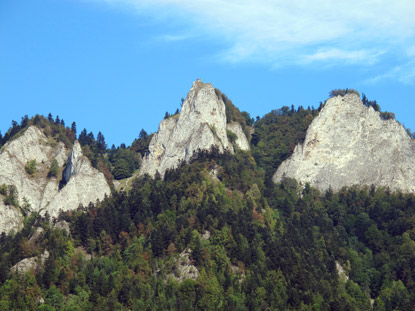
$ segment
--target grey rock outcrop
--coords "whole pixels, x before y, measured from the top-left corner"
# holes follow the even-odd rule
[[[238,123],[236,122],[232,122],[227,124],[227,130],[228,130],[235,134],[237,138],[235,142],[237,147],[242,150],[248,150],[250,149],[248,140],[245,134],[242,129],[241,125]]]
[[[111,192],[103,174],[92,167],[88,160],[83,156],[80,144],[76,141],[68,159],[69,152],[62,142],[56,143],[44,135],[40,129],[35,126],[30,126],[20,136],[5,144],[0,151],[0,184],[15,185],[17,189],[19,204],[30,203],[30,211],[40,211],[43,215],[47,212],[53,217],[58,216],[60,210],[64,211],[78,208],[79,204],[85,205],[103,199],[105,195]],[[6,217],[0,221],[0,232],[7,232],[12,229],[18,229],[22,217],[20,212],[17,208],[0,203],[0,213]],[[48,178],[47,174],[54,158],[62,169],[64,163],[68,160],[67,168],[63,174],[66,185],[59,190],[59,181],[56,177]],[[36,159],[37,173],[30,177],[25,170],[26,162]]]
[[[50,255],[48,251],[46,249],[39,257],[35,256],[35,257],[26,258],[20,261],[11,268],[11,273],[25,274],[30,271],[34,271],[45,264],[46,260],[48,259]]]
[[[9,233],[12,229],[16,232],[23,228],[23,217],[20,211],[20,210],[13,206],[9,206],[4,204],[2,199],[0,197],[0,233],[5,232]]]
[[[175,266],[172,274],[169,274],[180,283],[187,279],[189,279],[196,280],[200,274],[198,270],[195,265],[193,265],[190,259],[190,255],[192,251],[190,248],[189,248],[180,253]]]
[[[110,189],[103,174],[91,166],[91,165],[86,157],[82,155],[82,151],[79,142],[75,141],[67,167],[64,172],[64,178],[66,185],[61,190],[56,193],[54,197],[47,206],[47,210],[51,216],[55,217],[62,211],[72,210],[78,208],[80,204],[86,206],[91,202],[95,203],[95,201],[104,199],[105,195],[110,195]]]
[[[68,161],[67,166],[63,173],[63,176],[65,183],[69,183],[70,177],[75,175],[81,170],[82,162],[83,164],[82,157],[82,150],[80,145],[78,141],[75,141],[71,152]]]
[[[297,145],[291,157],[282,163],[273,177],[274,182],[279,182],[285,177],[294,178],[302,184],[307,183],[323,191],[331,188],[335,191],[345,186],[360,185],[371,185],[388,187],[392,190],[399,190],[405,192],[415,192],[415,186],[415,143],[409,136],[403,126],[394,120],[383,120],[373,108],[364,106],[356,94],[348,94],[343,97],[339,96],[329,99],[321,111],[308,128],[305,140],[302,144]]]
[[[243,132],[239,123],[227,123],[225,105],[222,99],[216,92],[214,87],[210,84],[206,84],[196,79],[182,106],[181,113],[165,119],[160,123],[158,131],[153,137],[149,146],[149,152],[143,159],[140,175],[148,174],[152,176],[159,172],[161,176],[164,176],[166,170],[176,167],[182,161],[188,162],[197,150],[209,150],[213,146],[217,147],[221,153],[228,149],[231,153],[235,150],[227,135],[227,130],[232,131],[237,137],[236,143],[238,147],[244,150],[249,149],[248,140]]]

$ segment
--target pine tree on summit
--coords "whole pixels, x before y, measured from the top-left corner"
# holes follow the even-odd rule
[[[71,129],[75,136],[76,139],[77,130],[76,127],[76,122],[74,122],[76,121],[72,122]]]
[[[87,130],[84,128],[81,132],[78,138],[79,142],[81,145],[85,145],[87,142]]]
[[[100,132],[99,132],[97,136],[97,144],[98,148],[101,152],[105,152],[107,148],[107,145],[105,141],[104,135]]]

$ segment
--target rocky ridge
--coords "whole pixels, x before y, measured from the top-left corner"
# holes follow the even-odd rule
[[[413,164],[415,157],[415,143],[409,136],[403,126],[393,119],[383,120],[378,112],[371,107],[363,105],[358,95],[352,94],[330,98],[321,111],[308,128],[305,140],[302,144],[297,145],[291,157],[282,163],[273,177],[274,182],[279,182],[285,177],[294,178],[302,184],[308,183],[312,186],[324,191],[330,188],[335,191],[345,186],[360,185],[371,185],[387,187],[394,191],[415,192],[415,168]]]
[[[68,158],[69,151],[61,141],[57,143],[46,137],[40,129],[35,126],[30,126],[20,136],[5,144],[0,151],[0,184],[14,185],[18,192],[18,201],[21,206],[27,203],[30,211],[37,211],[43,214],[47,213],[53,217],[58,216],[59,212],[78,208],[79,204],[85,205],[103,199],[106,194],[110,194],[110,189],[103,174],[91,166],[87,158],[83,156],[80,144],[76,140]],[[20,210],[12,206],[5,206],[2,201],[0,208],[0,212],[4,217],[0,223],[0,232],[7,232],[12,229],[19,229],[22,217]],[[63,187],[59,187],[59,179],[54,177],[48,178],[47,173],[53,160],[55,158],[62,173],[65,161],[69,161],[63,173]],[[36,173],[31,176],[25,171],[26,163],[36,160]]]
[[[182,106],[181,113],[168,118],[161,121],[158,131],[153,137],[149,146],[149,152],[143,159],[140,175],[148,174],[153,177],[157,172],[163,177],[167,169],[175,168],[182,161],[188,162],[194,154],[199,150],[209,150],[213,146],[217,147],[220,152],[229,151],[234,153],[234,147],[228,137],[228,130],[236,135],[235,145],[242,150],[249,150],[249,145],[248,140],[243,131],[240,124],[235,122],[231,123],[227,123],[225,105],[222,99],[211,84],[205,84],[200,80],[196,80],[188,94]]]

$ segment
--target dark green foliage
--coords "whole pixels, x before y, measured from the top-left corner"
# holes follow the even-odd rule
[[[200,153],[191,163],[167,172],[164,180],[144,177],[136,180],[129,192],[119,192],[99,203],[62,216],[71,223],[71,237],[61,230],[55,229],[35,215],[28,218],[22,233],[2,237],[0,241],[0,306],[26,309],[36,304],[40,295],[46,301],[40,308],[70,309],[72,305],[82,306],[81,309],[106,309],[192,310],[196,309],[211,310],[370,310],[369,297],[375,299],[374,310],[398,310],[411,311],[414,305],[415,277],[415,199],[414,195],[392,194],[384,189],[344,189],[337,193],[329,191],[323,195],[307,185],[302,191],[296,182],[288,179],[268,191],[262,183],[264,176],[247,153],[239,152],[234,156],[228,154],[220,155],[217,150]],[[43,268],[35,273],[35,277],[22,279],[8,273],[10,267],[22,258],[42,253],[45,248],[51,253]],[[175,281],[170,275],[174,270],[174,256],[190,248],[190,260],[198,269],[201,275],[195,280]],[[350,277],[349,281],[339,280],[335,261],[340,262]],[[41,226],[46,230],[38,242],[30,242],[30,237],[37,226]],[[90,260],[85,260],[83,253],[76,250],[74,246],[81,246],[95,256]],[[218,178],[212,179],[211,170],[216,170]],[[207,229],[210,233],[210,239],[202,237]],[[250,174],[249,178],[242,182],[244,174]]]
[[[97,136],[97,147],[99,151],[103,153],[104,152],[106,151],[107,147],[104,136],[100,131]]]
[[[359,96],[360,98],[360,96],[359,92],[353,89],[335,89],[329,92],[329,96],[330,98],[332,97],[339,96],[343,96],[347,94],[355,94]]]
[[[31,160],[26,163],[25,168],[26,173],[30,175],[34,175],[35,174],[37,170],[36,168],[37,164],[36,160]]]
[[[19,206],[18,201],[18,191],[15,185],[11,185],[1,184],[0,187],[0,194],[4,196],[4,204],[7,205],[12,205],[16,207],[18,207]]]
[[[14,137],[22,128],[17,122],[13,120],[11,126],[6,133],[5,133],[0,142],[0,146],[3,145]]]
[[[237,139],[237,135],[231,131],[229,130],[227,130],[227,137],[231,143],[232,144],[234,144],[235,143]]]
[[[31,125],[35,125],[43,131],[46,136],[51,137],[55,139],[64,143],[67,148],[71,148],[75,137],[71,130],[63,125],[60,120],[58,124],[54,122],[54,121],[50,113],[50,119],[46,119],[44,116],[36,115],[30,119],[29,119],[27,115],[23,117],[20,126],[16,121],[12,121],[12,125],[0,141],[0,145],[3,145],[7,142],[13,139],[16,135],[20,135],[26,129]]]
[[[83,129],[79,135],[78,140],[82,147],[83,154],[89,159],[92,165],[103,173],[107,181],[111,186],[112,182],[112,176],[111,171],[110,164],[106,156],[107,148],[104,136],[101,132],[99,132],[96,140],[93,133],[91,132],[88,133],[86,129]]]
[[[0,194],[3,195],[7,195],[7,185],[5,184],[1,184],[0,187]]]
[[[131,144],[131,149],[137,153],[141,153],[140,154],[142,158],[149,150],[149,145],[151,141],[153,134],[149,135],[147,133],[143,128],[140,132],[139,137],[133,141],[132,146]]]
[[[242,110],[241,115],[244,117],[246,125],[249,126],[253,126],[254,124],[254,120],[255,122],[254,118],[251,118],[250,114],[248,112],[244,111],[243,112]]]
[[[125,178],[130,177],[133,173],[139,166],[139,158],[134,151],[130,149],[119,148],[111,152],[109,160],[113,166],[112,173],[115,179],[121,179]]]
[[[376,100],[372,101],[368,100],[368,99],[364,93],[362,93],[362,102],[365,106],[370,107],[372,107],[374,110],[379,112],[380,113],[380,117],[384,120],[395,119],[395,114],[390,112],[384,111],[386,112],[381,111],[381,109],[379,105],[377,104]]]
[[[290,107],[281,108],[257,120],[252,141],[252,152],[221,153],[216,149],[200,152],[188,163],[166,172],[164,179],[146,176],[135,179],[129,191],[115,192],[101,202],[63,214],[59,218],[69,222],[71,234],[52,226],[47,216],[43,219],[36,214],[26,215],[23,230],[14,234],[0,236],[0,309],[9,310],[346,310],[371,310],[370,299],[374,300],[373,310],[391,310],[412,311],[415,306],[415,196],[411,194],[392,193],[387,189],[350,187],[335,193],[330,190],[322,194],[308,184],[302,189],[295,180],[285,179],[281,184],[273,184],[270,179],[278,164],[290,155],[295,145],[303,140],[306,129],[319,110]],[[80,135],[84,150],[102,155],[101,165],[107,156],[115,176],[126,176],[138,167],[139,153],[146,154],[150,137],[143,129],[131,148],[124,145],[101,152],[92,134],[84,130]],[[51,254],[42,267],[22,276],[10,273],[10,268],[21,259],[42,254],[47,249]],[[199,270],[199,277],[178,282],[178,257],[188,256],[190,264]],[[0,193],[6,199],[12,195],[17,200],[17,192],[3,184]],[[339,277],[335,262],[342,265],[349,279]],[[31,238],[38,226],[45,230],[36,241]],[[248,124],[251,117],[242,114]]]
[[[56,159],[54,159],[51,164],[48,174],[48,178],[54,177],[58,177],[59,171],[59,167],[58,163]]]
[[[239,110],[226,95],[217,89],[215,89],[216,94],[220,100],[221,99],[222,99],[225,105],[226,113],[226,119],[227,123],[238,122],[241,126],[243,131],[248,138],[249,140],[250,135],[250,131],[248,126],[247,123],[251,123],[249,118],[249,114],[245,113],[246,114],[242,114]]]
[[[71,130],[73,133],[76,139],[77,129],[75,120],[73,123],[72,121]]]
[[[255,131],[251,139],[251,143],[252,153],[258,166],[262,167],[265,171],[269,180],[275,172],[278,166],[291,155],[296,145],[304,140],[307,129],[314,117],[318,115],[318,110],[311,108],[305,109],[300,106],[297,110],[285,106],[280,109],[274,110],[255,122]]]

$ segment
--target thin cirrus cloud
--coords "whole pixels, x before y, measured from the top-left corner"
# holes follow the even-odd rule
[[[342,1],[320,0],[261,0],[125,0],[91,0],[102,1],[115,5],[127,5],[133,7],[136,13],[150,16],[157,22],[172,22],[179,33],[161,36],[167,42],[182,40],[202,36],[216,40],[223,44],[223,48],[217,55],[220,60],[228,62],[257,62],[269,64],[273,66],[283,66],[289,64],[306,65],[315,63],[331,65],[339,63],[344,64],[372,65],[382,61],[384,56],[399,56],[402,64],[394,64],[395,69],[399,67],[410,71],[404,74],[409,77],[413,68],[409,65],[411,58],[399,54],[410,48],[410,43],[415,41],[415,0],[354,0]]]

